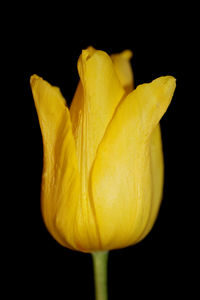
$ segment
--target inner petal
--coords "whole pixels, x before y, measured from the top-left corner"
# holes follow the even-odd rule
[[[115,70],[120,81],[126,92],[129,93],[133,90],[134,86],[134,77],[130,60],[132,59],[133,53],[129,50],[124,50],[123,52],[115,54],[112,54],[111,57],[112,60],[115,68]]]

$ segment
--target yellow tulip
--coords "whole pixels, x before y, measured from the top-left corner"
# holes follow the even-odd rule
[[[47,228],[53,237],[62,245],[68,248],[85,252],[90,252],[120,248],[135,244],[144,238],[152,228],[158,213],[162,197],[163,181],[163,158],[161,136],[159,122],[170,103],[175,89],[175,79],[171,76],[159,77],[150,83],[140,85],[133,91],[133,76],[130,62],[131,54],[129,50],[110,56],[102,51],[90,47],[82,52],[78,61],[78,69],[80,80],[69,110],[60,90],[36,75],[31,76],[31,86],[42,133],[44,154],[41,193],[41,210]]]

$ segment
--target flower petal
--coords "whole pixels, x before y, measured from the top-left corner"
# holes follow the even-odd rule
[[[162,145],[161,134],[160,125],[158,124],[154,130],[151,136],[150,149],[151,169],[152,185],[152,200],[151,209],[148,221],[143,233],[141,235],[136,242],[138,242],[142,240],[149,232],[152,228],[156,219],[160,206],[162,198],[163,187],[164,179],[164,165],[163,156]]]
[[[96,50],[90,46],[87,50],[83,50],[78,62],[78,69],[81,81],[79,84],[71,106],[70,111],[77,152],[77,156],[79,160],[79,169],[81,174],[82,190],[82,194],[87,194],[88,186],[88,180],[91,167],[95,157],[97,148],[101,140],[119,102],[122,98],[125,92],[121,85],[117,76],[111,59],[105,52]]]
[[[44,221],[48,230],[57,241],[65,247],[85,252],[97,251],[100,247],[100,242],[95,217],[94,210],[88,198],[81,193],[80,176],[78,168],[78,162],[76,154],[75,142],[72,130],[70,115],[68,109],[65,104],[65,101],[58,88],[53,86],[36,75],[31,76],[31,85],[43,137],[44,155],[41,196],[41,205]]]
[[[91,191],[94,201],[97,223],[100,230],[100,237],[104,249],[117,248],[124,247],[136,243],[144,232],[150,219],[152,220],[155,216],[154,212],[151,219],[153,188],[151,170],[151,136],[160,119],[165,112],[172,98],[175,87],[175,79],[170,76],[158,78],[151,83],[142,85],[131,93],[120,103],[112,120],[99,147],[92,171],[91,176]]]
[[[126,90],[127,94],[131,92],[133,90],[134,86],[134,78],[130,61],[131,57],[132,59],[133,53],[129,50],[124,50],[123,52],[116,54],[112,54],[111,57],[112,60],[115,68],[115,70],[120,81],[125,90]]]
[[[41,196],[41,207],[44,220],[48,229],[54,238],[61,244],[69,248],[75,248],[76,246],[70,238],[70,232],[68,229],[71,221],[70,213],[74,208],[80,196],[80,180],[78,172],[78,168],[74,140],[71,127],[70,115],[65,103],[65,101],[58,88],[52,86],[41,78],[34,74],[31,78],[31,86],[42,132],[44,153],[42,181]],[[66,214],[66,217],[61,216],[61,214]]]

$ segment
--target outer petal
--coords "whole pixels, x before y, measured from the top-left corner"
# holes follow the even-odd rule
[[[141,85],[124,99],[120,104],[113,118],[99,147],[92,171],[91,180],[91,189],[94,200],[97,221],[100,232],[101,243],[104,249],[108,249],[124,247],[137,242],[144,232],[150,219],[154,218],[155,214],[151,213],[152,209],[153,189],[151,170],[151,157],[150,153],[151,136],[153,131],[170,103],[175,87],[175,81],[173,77],[168,76],[161,77],[148,84]],[[157,211],[157,203],[155,205],[154,211]]]
[[[44,157],[41,196],[41,205],[43,217],[48,230],[57,241],[64,246],[83,251],[89,251],[94,248],[99,246],[99,240],[93,212],[89,202],[82,198],[80,192],[80,175],[78,169],[78,163],[76,155],[75,143],[72,131],[70,116],[69,112],[65,104],[65,101],[58,88],[53,87],[41,78],[36,75],[31,77],[31,85],[43,137]]]
[[[129,93],[133,90],[134,86],[134,78],[130,61],[133,55],[131,51],[129,50],[124,50],[123,52],[116,54],[112,54],[111,57],[112,60],[118,77],[122,85],[126,91],[128,93]]]
[[[141,241],[148,233],[151,229],[154,224],[155,221],[159,210],[162,198],[163,187],[164,179],[164,164],[162,146],[161,134],[160,125],[158,124],[152,133],[151,137],[150,148],[151,169],[152,185],[152,202],[151,209],[147,225],[144,231],[140,237],[137,242]]]
[[[114,67],[110,57],[104,51],[98,51],[91,47],[86,50],[83,50],[78,62],[78,69],[81,81],[78,86],[76,93],[71,105],[70,112],[72,121],[73,131],[75,138],[77,152],[77,156],[79,160],[79,169],[81,174],[82,190],[83,195],[88,193],[88,182],[90,170],[96,154],[96,151],[101,140],[119,102],[122,98],[125,92],[121,85],[114,69]]]
[[[163,186],[164,178],[164,167],[162,147],[162,142],[161,138],[160,125],[158,124],[152,134],[151,141],[150,151],[151,159],[151,167],[153,190],[153,194],[152,207],[149,219],[148,225],[140,238],[140,240],[147,235],[147,234],[151,229],[153,225],[161,203]],[[128,93],[132,91],[134,87],[134,78],[131,65],[130,60],[133,54],[130,50],[126,50],[121,53],[111,55],[112,60],[121,83],[125,89]]]
[[[73,205],[73,201],[75,197],[79,197],[78,192],[78,181],[77,162],[75,152],[75,146],[72,134],[69,113],[65,103],[65,101],[57,87],[53,87],[41,78],[34,74],[31,78],[31,85],[42,133],[44,152],[41,197],[41,205],[43,217],[47,228],[56,240],[63,245],[72,248],[74,247],[68,243],[68,239],[65,233],[60,230],[58,215],[60,208],[66,200],[68,205]]]

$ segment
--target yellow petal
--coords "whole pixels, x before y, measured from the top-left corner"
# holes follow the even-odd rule
[[[73,248],[74,247],[67,242],[68,238],[61,228],[59,217],[58,215],[64,203],[68,204],[62,212],[66,212],[67,208],[74,205],[73,201],[75,197],[79,197],[77,163],[75,151],[75,145],[71,128],[70,116],[63,97],[57,87],[53,87],[41,78],[34,74],[31,78],[31,86],[39,120],[42,133],[44,154],[43,163],[42,185],[41,192],[41,207],[44,220],[48,230],[59,243],[69,248]]]
[[[153,197],[154,190],[154,184],[152,184],[152,173],[151,136],[160,119],[165,112],[172,98],[175,87],[175,81],[173,77],[167,76],[158,78],[151,83],[142,85],[131,93],[120,103],[112,120],[99,147],[92,171],[91,180],[91,191],[94,201],[97,222],[99,229],[100,238],[104,249],[121,248],[136,243],[142,235],[147,227],[148,222],[155,217],[155,213],[151,213]],[[152,208],[155,212],[158,209],[155,203],[156,208]],[[158,164],[163,162],[158,160]],[[157,165],[154,160],[153,165]],[[152,172],[156,173],[156,169]]]
[[[124,51],[118,54],[112,54],[111,57],[112,60],[118,77],[122,85],[126,91],[128,93],[129,93],[133,90],[134,86],[134,78],[131,65],[130,60],[131,59],[133,54],[132,53],[130,50],[124,50]]]
[[[149,232],[152,228],[156,219],[160,206],[162,198],[163,187],[164,179],[164,163],[163,158],[162,143],[160,125],[158,124],[154,130],[151,136],[150,141],[150,155],[151,165],[152,187],[152,198],[151,209],[147,225],[144,231],[136,242],[138,242],[142,240]]]
[[[90,46],[87,50],[83,50],[78,62],[78,69],[81,81],[80,82],[71,105],[70,112],[72,121],[73,131],[75,138],[77,152],[77,156],[79,160],[79,169],[81,174],[82,190],[82,195],[87,195],[88,191],[88,180],[91,167],[95,157],[97,148],[113,115],[115,109],[125,92],[121,85],[117,76],[111,59],[105,52],[96,50]]]
[[[62,245],[69,248],[86,252],[93,251],[100,248],[98,232],[96,225],[94,210],[89,200],[81,195],[80,180],[80,176],[78,168],[78,161],[76,155],[75,143],[73,135],[69,111],[65,104],[65,101],[58,88],[53,86],[36,75],[31,76],[31,85],[43,137],[44,155],[41,195],[41,207],[44,220],[47,228],[54,238]]]

